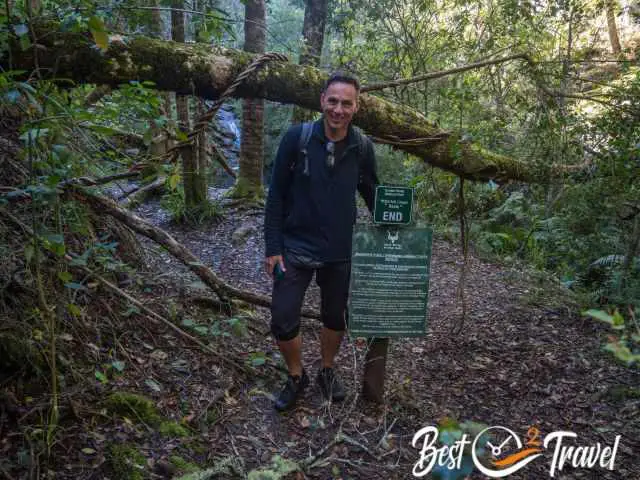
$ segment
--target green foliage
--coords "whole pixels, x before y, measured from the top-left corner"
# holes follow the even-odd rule
[[[606,324],[618,334],[609,336],[609,342],[604,345],[603,349],[611,353],[620,361],[629,365],[640,364],[640,325],[636,318],[635,309],[629,308],[627,320],[617,309],[610,313],[604,310],[592,309],[583,312],[583,315],[590,317]]]
[[[439,422],[438,427],[439,435],[438,442],[443,445],[451,446],[466,434],[473,439],[488,426],[478,423],[469,421],[461,423],[453,419],[445,418]],[[460,468],[452,469],[448,468],[448,465],[438,465],[432,470],[432,474],[435,479],[448,480],[456,480],[462,478],[466,478],[474,469],[470,446],[466,444],[460,464]],[[476,453],[480,456],[485,455],[484,448],[479,448]],[[485,445],[487,438],[481,438],[478,445]]]
[[[177,223],[182,223],[194,226],[201,225],[208,221],[216,221],[222,217],[222,211],[220,205],[216,202],[208,200],[200,204],[193,208],[187,209],[184,197],[184,191],[181,184],[174,189],[165,194],[161,201],[161,206],[169,212],[173,221]]]
[[[162,436],[171,438],[182,437],[188,437],[190,434],[189,430],[182,425],[178,424],[177,422],[173,422],[165,421],[160,424],[159,431]]]
[[[160,423],[160,417],[154,402],[151,400],[141,395],[127,392],[115,392],[108,397],[105,403],[107,410],[114,413],[125,416],[135,422],[139,421],[151,425],[156,425]]]
[[[133,445],[127,444],[115,444],[110,446],[109,451],[109,462],[112,469],[118,479],[127,480],[142,480],[144,477],[143,473],[146,468],[146,459]]]
[[[171,463],[182,473],[193,473],[198,471],[199,467],[195,463],[189,462],[180,456],[176,455],[171,455],[169,458],[170,463]]]
[[[299,470],[299,466],[294,462],[281,457],[278,455],[274,455],[271,461],[272,465],[268,468],[263,468],[252,470],[248,473],[247,480],[281,480],[291,473],[295,472]]]

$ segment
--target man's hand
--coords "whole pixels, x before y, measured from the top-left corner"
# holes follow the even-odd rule
[[[286,270],[284,264],[283,255],[276,255],[274,256],[266,257],[265,262],[265,268],[266,272],[271,279],[274,274],[274,269],[277,264],[279,264],[282,271],[285,272]]]

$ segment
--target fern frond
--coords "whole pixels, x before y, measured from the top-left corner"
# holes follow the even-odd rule
[[[625,255],[612,254],[598,259],[594,261],[590,264],[589,268],[600,267],[610,267],[619,265],[623,264],[626,257]]]

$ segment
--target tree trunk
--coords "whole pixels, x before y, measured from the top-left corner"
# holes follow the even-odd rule
[[[128,38],[125,43],[114,38],[106,52],[99,52],[90,37],[83,34],[57,31],[57,25],[49,24],[41,28],[36,25],[40,48],[39,62],[44,79],[54,71],[59,78],[72,79],[80,83],[101,83],[116,85],[132,81],[154,81],[159,89],[211,99],[217,99],[237,75],[247,68],[254,56],[245,52],[199,44],[179,44],[142,37]],[[360,110],[354,119],[354,123],[364,129],[376,142],[391,143],[401,150],[414,155],[435,166],[472,180],[482,180],[540,182],[557,173],[553,168],[545,170],[487,150],[477,144],[461,140],[461,133],[443,131],[417,111],[368,94],[360,94]],[[262,98],[278,102],[294,104],[318,111],[320,94],[326,75],[314,68],[301,66],[285,62],[270,62],[245,80],[233,95],[237,97]],[[11,45],[14,68],[29,71],[34,68],[33,48],[23,52],[18,44]],[[8,70],[8,55],[0,58],[0,66]]]
[[[619,38],[618,31],[616,23],[616,10],[617,4],[616,0],[606,0],[605,9],[606,7],[606,15],[607,21],[608,31],[612,52],[616,56],[620,55],[622,50]]]
[[[260,198],[263,194],[262,182],[264,155],[264,100],[260,98],[248,98],[243,100],[243,110],[241,140],[238,175],[232,196],[242,198]],[[245,0],[245,39],[244,50],[253,53],[264,53],[266,45],[266,12],[264,0]]]
[[[305,43],[300,56],[300,65],[308,65],[318,67],[320,64],[321,55],[324,41],[324,34],[326,22],[328,0],[306,0],[303,29],[302,33]],[[293,111],[292,124],[300,123],[313,120],[314,113],[306,109],[296,106]]]
[[[202,205],[206,200],[206,178],[201,178],[206,174],[198,168],[198,159],[197,150],[194,144],[180,148],[180,154],[182,161],[182,171],[184,195],[186,210],[190,211]],[[185,43],[185,21],[183,9],[185,8],[184,0],[172,0],[172,10],[171,14],[172,26],[172,39],[176,42]],[[189,97],[186,95],[180,95],[176,94],[176,106],[179,128],[183,133],[187,133],[190,129],[189,106]]]
[[[207,174],[209,162],[208,148],[208,128],[206,128],[201,131],[197,137],[197,170],[198,170],[196,190],[204,193],[204,197],[206,200],[207,184]],[[197,113],[198,117],[202,117],[206,112],[206,106],[203,100],[199,98],[196,98],[197,106]]]
[[[152,11],[152,18],[150,30],[150,33],[152,37],[164,40],[167,38],[165,26],[162,15],[160,0],[148,0],[149,6],[156,7]],[[171,118],[173,109],[172,104],[172,97],[171,92],[162,92],[161,96],[163,100],[162,105],[163,113],[167,118]]]
[[[147,2],[149,7],[154,7],[151,14],[150,35],[155,38],[164,39],[164,23],[162,19],[162,15],[160,9],[160,0],[148,0]]]

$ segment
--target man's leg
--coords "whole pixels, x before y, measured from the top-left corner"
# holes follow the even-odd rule
[[[298,396],[309,383],[301,361],[301,337],[299,333],[300,323],[300,312],[305,293],[313,274],[313,270],[298,269],[289,264],[285,259],[285,265],[286,271],[283,277],[274,281],[272,297],[271,317],[271,327],[272,333],[287,365],[289,376],[283,389],[276,398],[275,407],[279,410],[285,410],[293,406]]]
[[[334,360],[339,349],[346,326],[346,311],[349,287],[350,265],[347,261],[339,263],[328,264],[317,272],[317,282],[321,290],[321,317],[323,324],[321,335],[321,345],[322,367],[318,375],[318,382],[325,397],[338,401],[344,399],[345,395],[344,389],[333,370]]]
[[[345,331],[340,331],[332,330],[324,326],[323,325],[321,333],[321,346],[322,368],[333,368],[334,359],[338,351]]]
[[[278,340],[277,343],[280,351],[283,356],[287,366],[289,374],[292,376],[301,376],[303,369],[301,358],[301,347],[302,343],[300,333],[297,336],[290,340]]]

